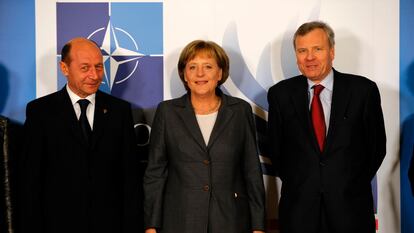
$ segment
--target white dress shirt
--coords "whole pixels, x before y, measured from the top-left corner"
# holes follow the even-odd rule
[[[92,130],[93,130],[94,114],[95,105],[95,101],[96,93],[95,93],[91,95],[90,95],[85,98],[86,99],[90,101],[90,104],[88,105],[86,113],[88,121]],[[70,98],[75,112],[78,120],[79,120],[81,112],[80,105],[76,102],[80,99],[83,99],[77,95],[69,88],[67,84],[66,85],[66,89],[68,93]]]
[[[321,92],[320,94],[320,98],[322,105],[324,113],[325,122],[326,128],[326,133],[328,132],[331,109],[333,86],[334,79],[333,78],[333,71],[331,68],[331,70],[324,80],[322,80],[319,84],[323,86],[324,86],[324,88]],[[309,109],[310,109],[313,96],[313,89],[312,87],[317,84],[308,79],[307,78],[308,84],[309,105]]]

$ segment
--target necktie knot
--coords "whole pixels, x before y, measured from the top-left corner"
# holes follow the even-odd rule
[[[86,114],[86,110],[90,102],[88,101],[90,100],[85,99],[81,99],[77,101],[80,106],[81,112],[81,114],[84,113]]]
[[[321,92],[324,88],[324,86],[317,84],[319,85],[314,85],[313,87],[314,91],[314,95],[319,96]]]

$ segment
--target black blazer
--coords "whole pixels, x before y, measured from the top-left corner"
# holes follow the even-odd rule
[[[412,150],[412,155],[410,164],[408,174],[409,181],[411,186],[412,195],[414,196],[414,144]]]
[[[340,233],[375,233],[374,207],[371,186],[371,182],[382,162],[386,152],[386,140],[383,116],[380,101],[379,91],[375,83],[363,77],[341,73],[334,70],[334,79],[330,121],[324,152],[319,151],[309,115],[309,99],[307,90],[308,86],[306,76],[297,76],[280,82],[272,87],[268,93],[269,109],[269,129],[273,163],[276,171],[282,182],[281,200],[279,206],[279,213],[281,233],[316,233],[320,222],[320,211],[326,212],[326,220],[331,232]]]
[[[92,145],[89,149],[82,139],[80,127],[67,91],[63,89],[57,92],[30,102],[27,106],[27,116],[25,124],[25,143],[22,174],[22,199],[21,224],[23,232],[56,233],[81,233],[104,232],[111,233],[118,232],[127,233],[138,232],[138,226],[139,222],[137,192],[138,185],[137,164],[137,156],[134,152],[134,143],[135,139],[130,104],[100,91],[96,92],[96,100],[92,141]]]
[[[0,115],[0,159],[1,163],[0,170],[1,171],[0,178],[1,185],[0,186],[0,199],[2,200],[0,204],[0,232],[5,233],[19,232],[18,224],[16,217],[19,201],[17,199],[18,190],[16,190],[18,169],[18,161],[22,146],[22,125],[5,117]]]
[[[264,188],[255,138],[255,130],[251,108],[249,104],[243,100],[222,94],[222,103],[207,146],[205,144],[192,107],[189,95],[185,95],[180,98],[162,102],[158,107],[153,124],[150,146],[149,160],[144,179],[145,203],[144,201],[145,227],[158,227],[158,232],[167,233],[207,233],[208,228],[210,233],[226,232],[231,233],[249,233],[253,229],[264,230],[265,213]]]

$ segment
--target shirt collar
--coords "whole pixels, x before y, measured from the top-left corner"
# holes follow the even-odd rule
[[[325,87],[323,88],[331,91],[333,90],[333,81],[334,83],[333,74],[333,69],[331,69],[331,70],[328,74],[319,84]],[[311,91],[312,87],[317,84],[311,81],[312,80],[307,79],[308,85],[308,91]]]
[[[72,105],[75,105],[79,99],[84,99],[82,98],[77,95],[69,88],[67,84],[66,85],[66,89],[68,93],[72,103]],[[95,103],[96,93],[95,93],[93,94],[92,94],[84,98],[85,99],[89,100],[92,105],[96,104]]]

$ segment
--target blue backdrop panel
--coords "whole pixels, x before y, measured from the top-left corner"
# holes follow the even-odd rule
[[[57,62],[60,62],[60,50],[67,41],[75,37],[86,37],[95,41],[100,46],[104,56],[105,76],[100,89],[113,95],[124,99],[132,103],[134,107],[138,107],[146,109],[156,107],[159,102],[163,100],[163,3],[90,3],[78,2],[76,3],[57,3]],[[66,83],[66,79],[58,70],[58,90]]]
[[[412,26],[414,25],[414,2],[411,0],[401,0],[400,3],[400,112],[401,136],[401,146],[400,150],[401,156],[401,216],[401,225],[402,233],[414,233],[414,223],[413,219],[414,213],[414,200],[407,174],[411,158],[414,142],[414,60],[414,48],[412,40],[414,37],[414,31]]]
[[[28,102],[36,97],[36,79],[35,46],[35,4],[34,0],[20,0],[18,1],[0,1],[0,26],[1,30],[0,37],[0,114],[4,115],[16,121],[23,122],[25,118],[25,107]]]

